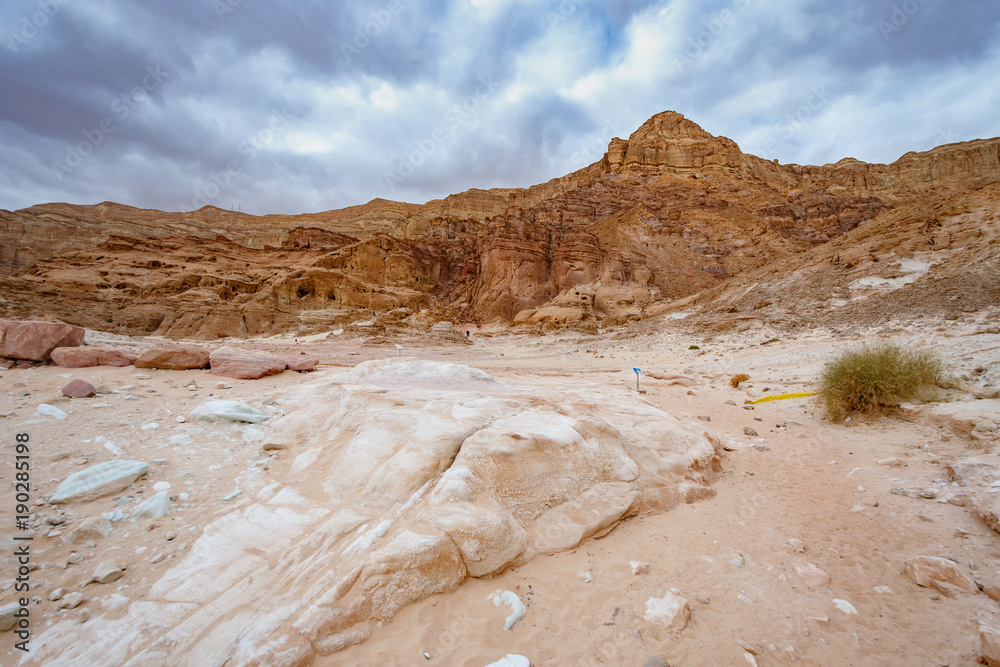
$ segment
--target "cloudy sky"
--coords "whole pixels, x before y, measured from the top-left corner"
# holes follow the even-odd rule
[[[746,151],[785,163],[822,164],[848,156],[881,163],[944,143],[1000,135],[1000,3],[995,0],[536,0],[300,0],[175,0],[157,3],[120,0],[5,0],[0,7],[0,207],[12,210],[50,201],[90,204],[110,200],[136,206],[184,212],[208,204],[255,213],[303,213],[343,207],[379,197],[419,203],[472,187],[523,187],[571,172],[600,158],[612,136],[626,137],[654,113],[677,110],[712,133],[731,137]]]

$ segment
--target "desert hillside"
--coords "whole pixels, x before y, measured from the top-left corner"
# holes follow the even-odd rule
[[[341,210],[305,215],[251,216],[208,207],[188,213],[168,213],[107,203],[91,206],[48,204],[0,215],[0,315],[15,318],[42,317],[114,333],[200,339],[325,332],[364,322],[364,334],[428,327],[441,320],[482,324],[513,324],[528,330],[568,327],[588,332],[678,309],[677,302],[760,311],[769,293],[793,284],[799,302],[762,312],[769,318],[827,316],[872,307],[879,299],[858,306],[856,297],[887,292],[878,285],[919,287],[932,279],[964,281],[966,260],[976,266],[976,287],[969,303],[933,303],[934,312],[974,307],[995,297],[990,247],[996,236],[996,184],[1000,179],[1000,139],[978,140],[905,155],[889,166],[846,159],[819,168],[777,164],[743,153],[732,140],[713,136],[679,114],[666,111],[648,120],[626,140],[614,138],[602,160],[564,177],[526,189],[472,190],[418,206],[381,200]],[[905,302],[914,313],[932,307],[919,297]],[[821,284],[799,278],[822,273]]]

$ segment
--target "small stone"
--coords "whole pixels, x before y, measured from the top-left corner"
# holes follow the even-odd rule
[[[841,599],[833,599],[833,602],[836,608],[842,612],[849,615],[858,615],[857,609],[849,602],[845,600]]]
[[[83,561],[84,559],[83,555],[77,552],[74,552],[67,557],[66,562],[69,564],[77,564]]]
[[[89,583],[93,582],[105,584],[113,582],[121,578],[122,574],[122,568],[110,561],[103,561],[97,567]]]
[[[709,416],[698,416],[697,418],[702,421],[709,422],[711,421],[711,417]]]
[[[746,426],[743,430],[744,434],[751,437],[759,437],[759,434],[752,428],[748,426]]]
[[[85,597],[79,592],[72,592],[62,598],[58,606],[61,609],[73,609],[77,607],[85,601]]]
[[[142,426],[141,429],[143,431],[147,431],[158,430],[161,426],[157,423],[153,422],[152,423],[148,423]]]
[[[68,398],[89,398],[95,396],[97,392],[96,388],[88,382],[82,380],[76,379],[67,384],[62,390],[62,395]]]
[[[59,419],[66,419],[69,415],[62,410],[49,404],[42,403],[37,406],[35,412],[36,416],[49,417]]]
[[[987,400],[1000,398],[1000,388],[994,387],[983,387],[974,389],[971,393],[978,399],[982,399]]]
[[[732,400],[728,400],[724,403],[727,405],[735,406],[738,404],[734,401]]]
[[[579,578],[586,583],[591,583],[593,580],[593,575],[587,571],[581,570],[577,572],[578,579]]]
[[[131,512],[130,518],[133,520],[146,518],[153,519],[161,518],[169,512],[170,506],[169,490],[160,490],[154,495],[141,503]],[[169,483],[161,482],[160,484],[165,484],[169,487]]]
[[[0,608],[0,632],[4,632],[12,629],[17,621],[15,614],[17,614],[21,607],[17,602],[4,605]]]
[[[982,592],[995,601],[1000,601],[1000,586],[996,583],[990,583],[983,586]]]
[[[753,448],[759,451],[766,452],[766,451],[770,451],[770,446],[765,443],[758,443],[753,445]]]
[[[217,389],[231,389],[232,385],[228,383],[224,382],[218,382],[216,386]]]
[[[266,441],[262,448],[265,451],[274,451],[283,450],[287,447],[280,442],[276,441]]]
[[[646,603],[647,609],[644,616],[647,621],[663,626],[675,631],[684,630],[690,614],[687,600],[668,591],[663,598],[649,598]]]
[[[878,461],[878,464],[889,467],[902,467],[906,464],[901,459],[894,457],[883,459]]]
[[[183,415],[177,415],[174,420],[178,423],[185,423],[187,418]]]
[[[50,601],[58,601],[64,596],[65,592],[63,588],[57,588],[50,592],[47,598]]]
[[[166,554],[161,552],[152,558],[150,561],[151,564],[157,564],[163,561],[165,557]]]
[[[632,575],[644,575],[649,573],[649,564],[647,563],[636,561],[629,561],[630,566],[632,570]]]
[[[172,531],[168,531],[165,536],[165,540],[167,541],[171,541],[175,539],[175,533]]]
[[[90,609],[82,609],[78,615],[78,620],[80,624],[84,623],[88,621],[91,615]]]
[[[795,567],[797,573],[803,580],[809,588],[818,588],[826,585],[830,583],[831,579],[829,574],[810,563],[803,566],[797,565]]]
[[[112,531],[112,524],[104,515],[86,518],[74,526],[68,533],[64,541],[69,544],[73,544],[90,540],[100,540],[106,538]]]

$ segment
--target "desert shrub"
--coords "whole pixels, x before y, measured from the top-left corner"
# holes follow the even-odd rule
[[[901,347],[891,343],[878,343],[847,350],[826,365],[821,377],[820,393],[830,419],[837,421],[854,412],[872,414],[886,408],[898,406],[900,400],[925,399],[935,387],[947,388],[955,385],[940,358],[928,351]]]
[[[730,385],[734,388],[738,388],[740,383],[750,379],[749,375],[740,373],[732,376],[730,380]]]
[[[694,345],[690,345],[688,349],[691,350],[699,350],[701,349],[700,346]]]

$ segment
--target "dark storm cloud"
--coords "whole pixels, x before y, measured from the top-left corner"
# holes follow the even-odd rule
[[[733,137],[746,150],[787,161],[833,161],[845,155],[888,162],[907,150],[997,133],[1000,5],[994,2],[929,0],[822,1],[760,0],[602,0],[450,0],[309,1],[292,5],[262,0],[184,0],[168,3],[137,3],[120,0],[14,0],[0,8],[0,208],[18,208],[54,199],[88,204],[110,199],[138,206],[185,210],[208,203],[257,213],[314,211],[359,203],[377,196],[420,202],[472,187],[525,186],[567,173],[600,158],[611,136],[626,136],[654,113],[675,108],[713,132]]]

